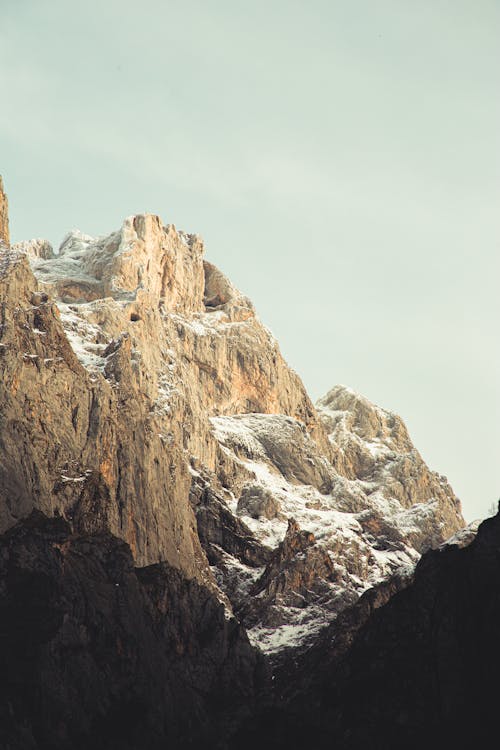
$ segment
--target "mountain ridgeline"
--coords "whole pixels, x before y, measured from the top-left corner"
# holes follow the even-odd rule
[[[151,215],[131,216],[118,231],[99,239],[71,231],[56,253],[47,241],[37,239],[10,245],[6,197],[0,189],[0,608],[1,719],[4,747],[17,749],[227,747],[272,736],[276,746],[299,746],[300,705],[308,706],[307,726],[318,746],[357,747],[365,740],[344,702],[358,691],[374,734],[391,717],[371,701],[362,667],[383,652],[387,628],[379,629],[379,617],[386,612],[408,642],[400,657],[425,663],[430,654],[411,646],[429,624],[429,617],[409,628],[397,609],[401,597],[421,596],[421,576],[462,554],[467,536],[458,501],[445,477],[430,470],[412,443],[402,420],[345,387],[336,385],[314,406],[298,376],[287,366],[271,333],[259,320],[251,303],[217,268],[204,259],[203,240]],[[411,693],[400,692],[401,733],[412,728]],[[377,645],[363,650],[358,641],[366,631]],[[452,536],[446,552],[435,552]]]

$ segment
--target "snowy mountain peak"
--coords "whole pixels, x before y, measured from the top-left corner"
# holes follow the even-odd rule
[[[147,214],[128,217],[118,231],[96,239],[75,230],[66,236],[57,254],[41,239],[17,245],[15,255],[22,263],[15,294],[5,292],[8,325],[1,334],[5,421],[24,433],[23,446],[37,446],[36,473],[30,469],[33,456],[18,457],[19,436],[6,437],[5,497],[0,493],[0,522],[4,530],[33,507],[65,517],[76,528],[106,529],[127,541],[139,565],[166,560],[215,591],[230,617],[233,612],[248,629],[252,642],[271,652],[302,645],[369,587],[398,571],[410,569],[424,549],[438,545],[464,525],[459,504],[446,480],[429,470],[412,444],[402,420],[343,386],[336,386],[314,407],[299,377],[286,364],[273,337],[256,316],[253,305],[204,255],[203,241]],[[0,269],[14,262],[6,248],[0,255]],[[31,407],[22,419],[16,410],[19,399]],[[36,280],[28,269],[28,255]]]

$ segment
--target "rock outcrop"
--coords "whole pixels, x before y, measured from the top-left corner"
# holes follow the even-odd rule
[[[79,361],[62,325],[59,309],[33,278],[26,256],[13,250],[4,250],[0,256],[0,404],[2,428],[0,432],[0,529],[5,530],[36,508],[50,515],[58,513],[68,519],[76,531],[111,531],[129,543],[138,563],[145,564],[166,560],[191,576],[198,575],[202,581],[211,577],[198,539],[194,517],[187,500],[191,480],[181,447],[170,444],[150,411],[151,403],[133,384],[130,340],[125,333],[114,351],[110,372],[116,374],[121,365],[120,377],[96,377]]]
[[[482,523],[475,539],[464,548],[460,539],[423,555],[412,576],[392,578],[364,594],[354,606],[346,610],[323,632],[309,651],[296,659],[284,661],[274,676],[274,700],[242,733],[240,747],[251,748],[264,737],[273,748],[300,748],[314,736],[314,748],[394,750],[399,748],[446,747],[491,747],[497,732],[498,676],[500,668],[500,641],[498,637],[500,622],[500,514]]]
[[[287,366],[272,335],[259,320],[250,301],[213,265],[204,260],[204,246],[199,236],[185,233],[149,214],[127,218],[118,232],[96,239],[75,231],[67,235],[57,253],[43,240],[28,241],[3,250],[0,260],[1,327],[0,332],[0,532],[37,509],[49,515],[60,514],[77,533],[110,532],[128,543],[139,566],[165,561],[210,587],[249,629],[252,642],[271,652],[308,644],[315,634],[370,587],[402,568],[412,567],[424,550],[438,545],[464,525],[458,502],[446,480],[430,471],[414,448],[400,419],[342,387],[335,388],[314,408],[298,376]],[[290,536],[309,539],[306,549],[291,543]]]
[[[0,175],[0,243],[2,242],[9,246],[10,241],[8,207],[8,201],[6,193],[4,191],[3,181]]]
[[[384,536],[396,540],[404,539],[420,552],[435,546],[455,533],[461,507],[445,476],[429,470],[411,441],[406,428],[400,417],[376,406],[349,388],[337,386],[318,402],[317,407],[333,447],[332,463],[340,475],[358,483],[369,498],[369,502],[364,501],[359,509],[365,511],[358,517],[364,529],[379,538]],[[349,499],[351,511],[353,500]]]
[[[500,519],[484,523],[475,542],[476,526],[465,529],[459,502],[445,477],[430,470],[412,443],[402,420],[343,386],[336,386],[314,406],[298,376],[287,366],[272,335],[259,320],[252,304],[204,255],[203,240],[151,215],[129,216],[118,231],[100,239],[71,231],[56,253],[46,240],[31,240],[9,247],[7,200],[0,189],[0,693],[0,745],[8,750],[100,750],[156,748],[303,747],[373,748],[414,747],[451,738],[460,746],[459,723],[471,706],[463,736],[472,739],[473,724],[490,727],[495,691],[487,692],[500,665],[496,637],[500,616],[497,598]]]
[[[412,569],[422,552],[441,543],[463,525],[459,503],[445,477],[430,471],[412,444],[400,418],[381,409],[344,387],[338,386],[318,403],[318,412],[331,441],[331,459],[327,458],[299,420],[281,415],[249,414],[211,418],[214,431],[225,453],[240,470],[220,479],[231,492],[227,505],[265,548],[275,549],[290,533],[290,518],[312,535],[307,549],[290,550],[280,565],[258,571],[262,585],[256,589],[256,571],[228,545],[219,575],[223,588],[226,577],[230,581],[226,591],[255,642],[270,653],[313,642],[319,629],[357,599],[363,591],[403,569]],[[242,581],[253,581],[253,586],[242,585],[235,594],[234,575],[246,565]],[[233,576],[226,574],[233,564]]]

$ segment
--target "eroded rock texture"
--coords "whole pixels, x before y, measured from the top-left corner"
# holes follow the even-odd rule
[[[4,191],[3,181],[0,175],[0,242],[3,242],[8,245],[10,241],[8,209],[8,201],[6,193]]]
[[[445,478],[429,470],[413,446],[401,419],[338,385],[314,407],[297,375],[287,366],[272,335],[259,321],[252,305],[215,266],[205,261],[202,239],[162,223],[158,216],[140,215],[126,219],[121,229],[104,238],[92,238],[79,232],[69,233],[56,254],[44,240],[26,241],[3,251],[0,272],[1,315],[0,348],[1,387],[0,529],[4,530],[36,508],[50,515],[58,512],[79,532],[109,531],[129,543],[138,565],[165,561],[212,587],[250,630],[252,641],[269,652],[303,645],[366,589],[404,567],[413,566],[423,550],[438,545],[463,525],[459,504]],[[307,550],[287,544],[287,530],[293,517],[298,533],[310,535]]]
[[[467,548],[477,529],[464,527],[459,503],[445,477],[430,471],[413,445],[401,419],[345,387],[336,385],[315,407],[251,304],[216,267],[205,260],[202,240],[150,215],[129,216],[118,231],[99,239],[72,231],[56,253],[46,240],[31,240],[9,247],[4,194],[0,191],[0,461],[0,742],[8,750],[32,750],[256,747],[412,747],[414,738],[453,736],[453,727],[482,675],[486,685],[498,663],[491,636],[499,613],[485,601],[496,584],[498,520],[484,527],[481,538]],[[494,624],[479,625],[473,608]],[[484,665],[490,647],[493,668]],[[465,667],[457,666],[463,649]]]
[[[345,387],[338,386],[317,404],[319,416],[330,438],[330,453],[324,454],[300,421],[285,415],[249,414],[211,418],[212,424],[225,453],[240,471],[220,480],[232,492],[227,505],[266,548],[275,549],[289,534],[291,517],[295,526],[310,534],[307,550],[293,547],[270,569],[255,571],[228,544],[225,557],[219,552],[222,581],[230,580],[227,592],[255,641],[270,652],[309,642],[319,628],[356,600],[363,591],[403,569],[412,568],[422,552],[441,543],[463,525],[459,504],[445,477],[430,471],[412,444],[401,418],[381,409]],[[234,575],[241,570],[246,565],[239,590],[234,588]]]
[[[284,660],[274,677],[275,699],[265,712],[242,732],[242,747],[251,747],[264,736],[273,748],[301,748],[314,737],[314,748],[394,750],[401,748],[492,747],[496,744],[500,659],[500,519],[498,515],[483,522],[474,541],[464,547],[461,539],[425,554],[410,577],[395,577],[366,593],[323,632],[309,651],[296,659]]]
[[[190,479],[182,448],[166,439],[151,409],[151,402],[134,382],[130,337],[125,332],[110,357],[109,378],[94,374],[79,361],[63,327],[59,308],[38,285],[23,253],[5,249],[0,254],[0,527],[3,531],[36,508],[50,515],[59,512],[79,531],[109,530],[128,541],[139,565],[166,560],[189,575],[210,576],[196,531],[194,517],[187,501]]]

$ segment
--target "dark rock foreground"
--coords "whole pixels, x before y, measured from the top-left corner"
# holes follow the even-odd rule
[[[451,545],[424,554],[411,578],[396,577],[369,591],[320,635],[315,645],[298,659],[284,659],[275,678],[275,704],[253,725],[254,736],[248,738],[248,746],[264,736],[273,748],[300,748],[311,744],[315,748],[369,748],[376,750],[403,748],[488,748],[497,747],[500,661],[500,514],[483,522],[475,540],[468,546]]]
[[[74,536],[63,519],[48,519],[36,510],[32,515],[0,538],[0,743],[1,750],[63,750],[228,747],[235,726],[254,711],[254,702],[264,675],[264,659],[251,645],[235,619],[226,619],[224,607],[208,589],[164,563],[136,569],[128,545],[109,534]]]
[[[500,516],[486,520],[469,547],[448,546],[424,555],[412,579],[397,577],[371,590],[320,634],[314,646],[301,655],[283,653],[271,676],[269,662],[250,645],[242,627],[225,615],[224,606],[205,588],[164,563],[135,569],[128,545],[108,534],[74,536],[63,519],[48,519],[37,511],[1,537],[0,545],[0,747],[10,750],[55,750],[171,748],[374,748],[495,747],[500,666]]]

